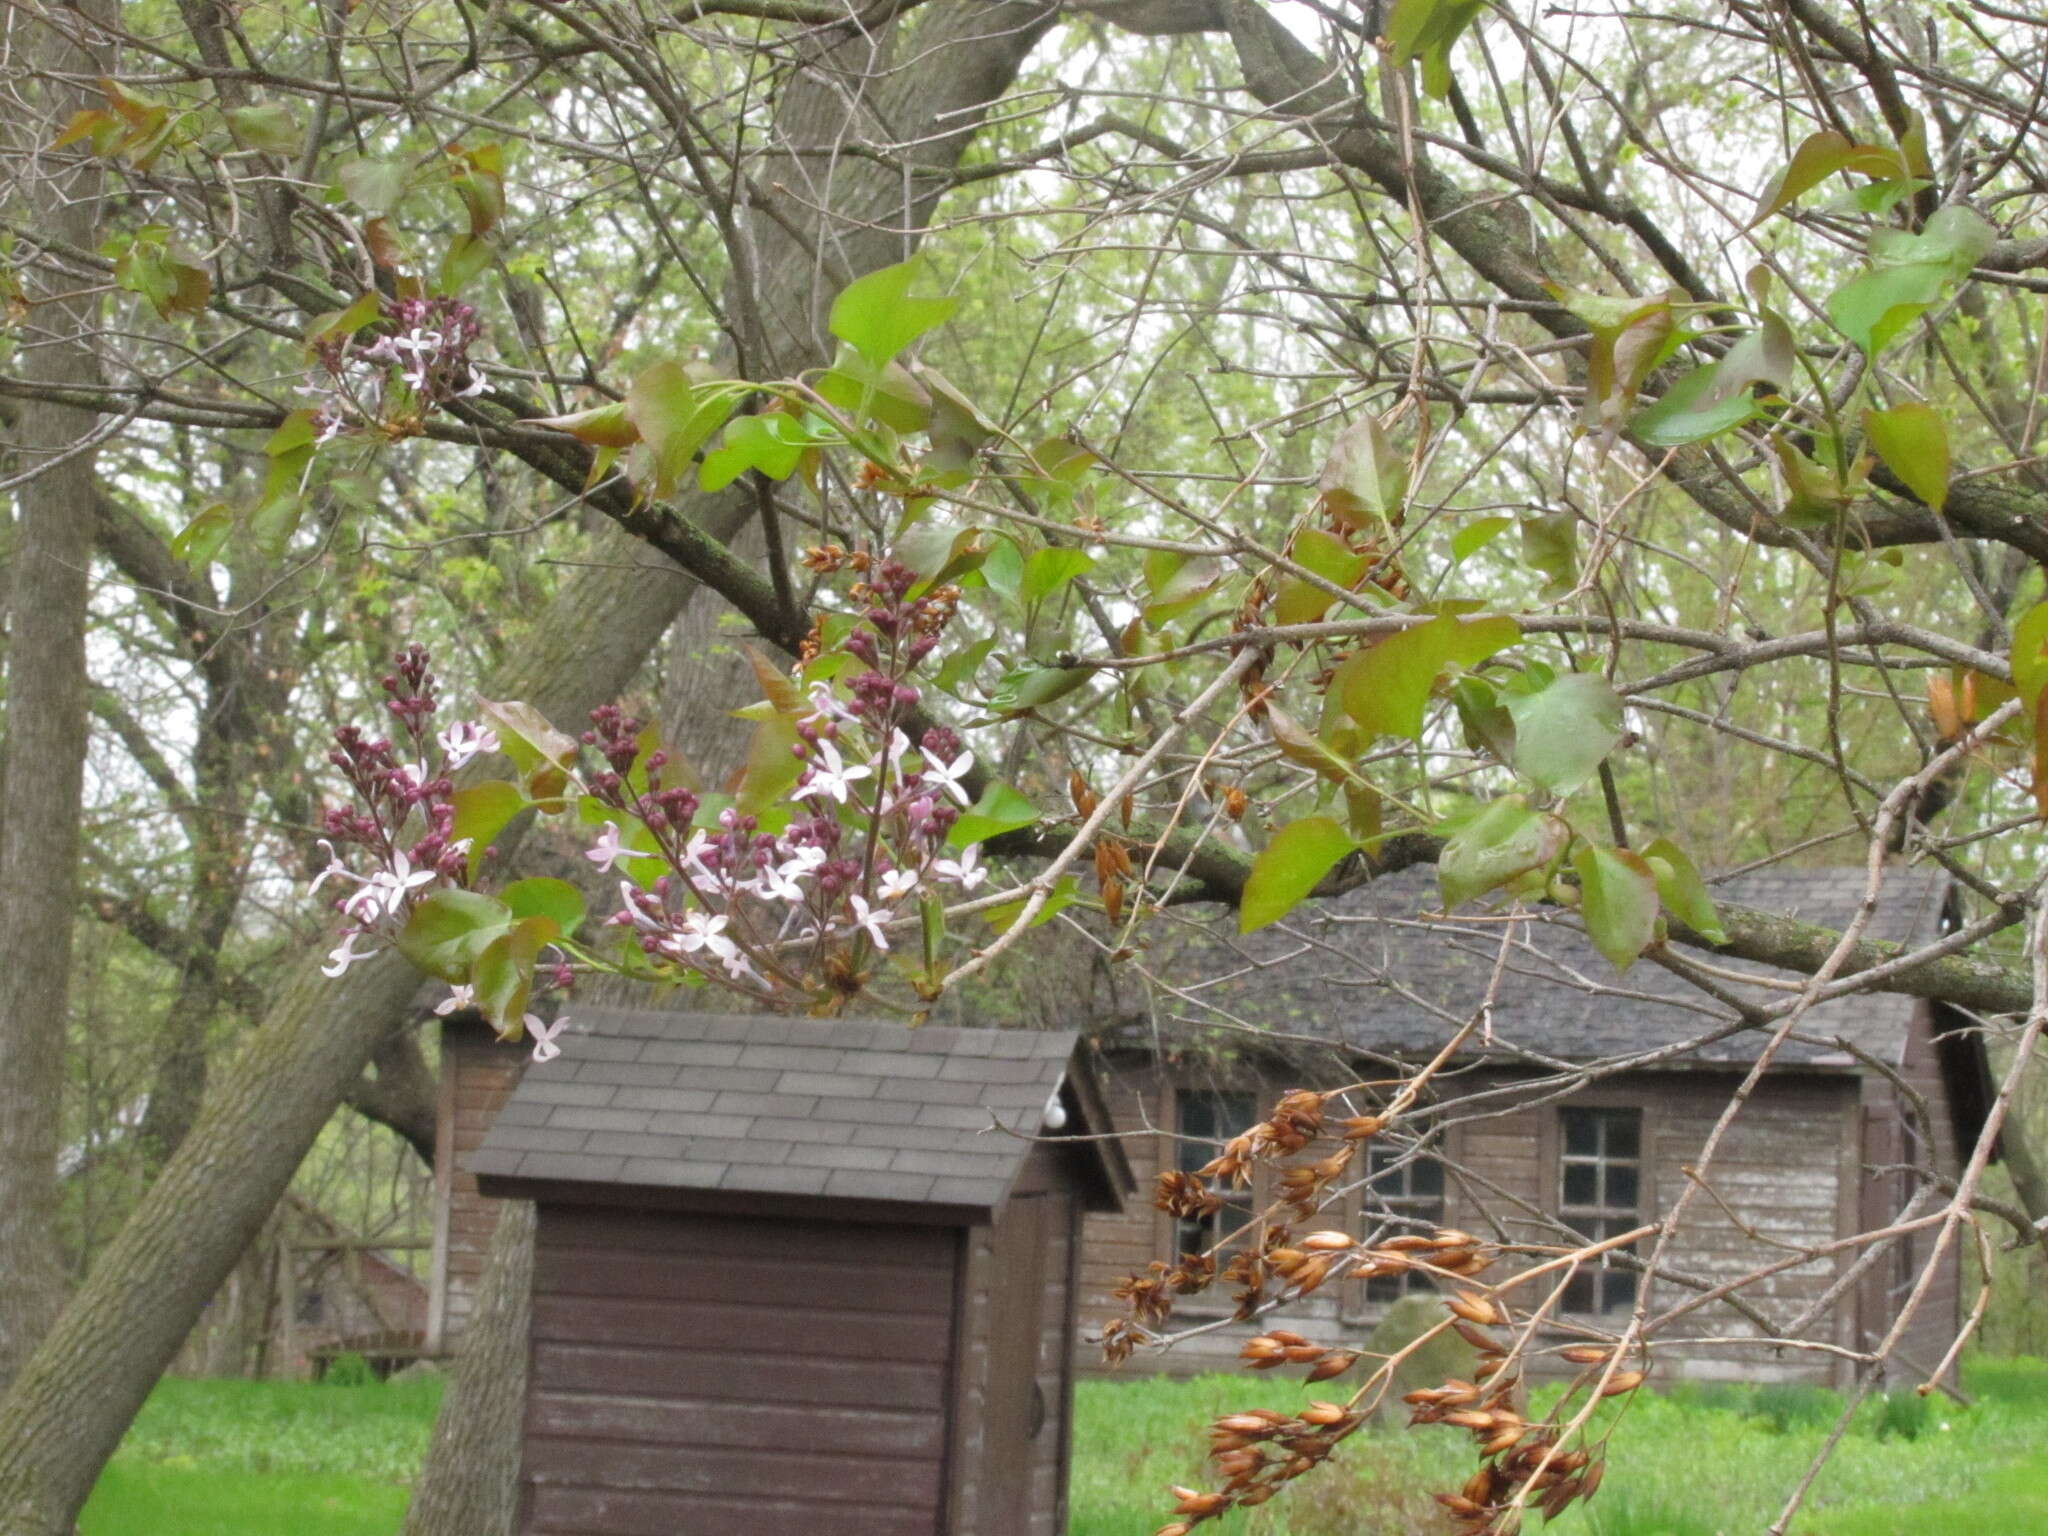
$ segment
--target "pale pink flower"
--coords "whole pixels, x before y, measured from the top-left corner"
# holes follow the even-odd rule
[[[354,947],[357,940],[366,936],[353,930],[345,935],[340,945],[330,952],[328,965],[322,966],[322,974],[330,978],[338,978],[353,964],[370,957],[374,951],[358,951]]]
[[[356,875],[341,861],[331,842],[323,839],[318,841],[317,846],[326,852],[330,862],[314,879],[309,888],[309,894],[316,893],[329,878],[337,876],[362,885],[362,877]]]
[[[466,721],[457,721],[436,738],[448,758],[449,771],[458,770],[477,755],[499,751],[500,740],[492,729]]]
[[[979,845],[968,845],[958,859],[940,858],[931,865],[932,871],[937,878],[957,884],[964,891],[971,891],[986,879],[988,872],[978,866]]]
[[[890,947],[883,925],[887,913],[879,909],[873,909],[861,895],[855,894],[848,898],[856,916],[852,927],[856,931],[864,931],[879,950],[887,951]]]
[[[543,1064],[561,1055],[561,1048],[553,1042],[569,1024],[567,1016],[560,1017],[551,1025],[543,1023],[536,1015],[526,1014],[523,1019],[524,1027],[536,1042],[531,1055],[534,1062]]]
[[[810,781],[797,792],[799,798],[826,796],[839,803],[844,803],[854,781],[872,776],[872,769],[866,764],[846,765],[835,745],[829,741],[819,741],[817,749],[821,761],[812,764]]]
[[[465,984],[452,986],[451,995],[433,1010],[436,1015],[444,1017],[460,1010],[474,1007],[475,1003],[473,986]]]
[[[602,830],[594,846],[585,852],[584,857],[606,873],[612,873],[615,863],[621,859],[658,857],[653,853],[627,848],[622,844],[619,829],[616,823],[608,820],[602,824]]]
[[[431,868],[414,870],[407,855],[402,851],[394,853],[392,868],[372,873],[359,896],[368,895],[381,902],[388,914],[396,915],[412,890],[432,882],[437,877]]]
[[[876,882],[876,894],[883,902],[892,904],[915,891],[920,883],[916,871],[893,869],[883,873]]]
[[[970,771],[975,761],[972,751],[963,750],[951,763],[942,762],[934,756],[928,758],[922,771],[922,780],[925,785],[939,788],[963,807],[971,804],[971,797],[960,780]]]

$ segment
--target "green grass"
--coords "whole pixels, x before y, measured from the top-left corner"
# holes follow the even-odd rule
[[[339,1387],[221,1381],[165,1381],[153,1395],[83,1514],[82,1536],[393,1536],[438,1403],[439,1384]],[[1799,1536],[2029,1536],[2048,1531],[2048,1361],[1976,1359],[1965,1369],[1974,1407],[1899,1395],[1866,1401],[1793,1528]],[[1644,1394],[1611,1415],[1610,1474],[1595,1503],[1539,1530],[1566,1536],[1749,1536],[1767,1527],[1843,1405],[1840,1396],[1819,1389],[1681,1384],[1665,1397]],[[1169,1484],[1206,1485],[1204,1425],[1225,1413],[1247,1407],[1291,1408],[1330,1391],[1264,1375],[1084,1382],[1076,1400],[1071,1536],[1145,1536],[1167,1520]],[[1264,1506],[1202,1528],[1204,1536],[1434,1536],[1444,1530],[1429,1495],[1459,1486],[1473,1468],[1468,1438],[1442,1429],[1389,1427],[1354,1436],[1331,1463]]]
[[[81,1515],[81,1536],[391,1536],[402,1518],[410,1479],[424,1452],[440,1393],[440,1383],[338,1387],[265,1382],[172,1379],[159,1383]]]

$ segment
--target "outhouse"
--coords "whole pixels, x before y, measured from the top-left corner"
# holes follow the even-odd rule
[[[1075,1034],[585,1010],[563,1056],[528,1070],[469,1162],[484,1195],[533,1199],[538,1215],[518,1530],[525,1536],[800,1536],[1058,1536],[1064,1532],[1079,1239],[1083,1212],[1118,1210],[1130,1181],[1093,1080]]]

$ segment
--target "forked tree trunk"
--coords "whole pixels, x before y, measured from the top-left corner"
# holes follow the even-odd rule
[[[513,1536],[527,1367],[535,1216],[531,1202],[507,1202],[500,1215],[470,1320],[400,1536]]]
[[[0,1387],[16,1376],[54,1319],[63,1295],[63,1268],[56,1238],[57,1176],[72,927],[76,911],[82,778],[87,734],[85,631],[93,529],[94,455],[73,449],[99,426],[96,414],[29,399],[18,413],[14,473],[34,475],[19,488],[10,570],[10,665],[6,697],[8,749],[0,761],[0,1344]],[[84,83],[107,68],[95,26],[112,13],[111,0],[20,23],[15,34],[28,44],[22,96],[42,109],[12,129],[25,220],[74,249],[96,250],[102,174],[90,153],[41,149],[86,98]],[[37,303],[24,325],[17,366],[31,377],[59,386],[97,383],[97,299],[83,295]]]

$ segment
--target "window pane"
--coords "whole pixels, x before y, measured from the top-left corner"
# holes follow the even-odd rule
[[[1216,1144],[1244,1131],[1255,1121],[1255,1097],[1249,1093],[1184,1090],[1176,1094],[1176,1130],[1183,1139],[1177,1147],[1177,1164],[1183,1172],[1192,1172],[1210,1161],[1219,1149]]]
[[[1600,1150],[1598,1114],[1594,1111],[1573,1109],[1561,1110],[1564,1134],[1564,1148],[1567,1154],[1578,1156],[1596,1156]]]
[[[1638,1204],[1638,1169],[1632,1164],[1611,1164],[1606,1169],[1606,1196],[1605,1203],[1609,1208],[1634,1210]]]
[[[1583,1313],[1593,1309],[1595,1275],[1584,1271],[1574,1275],[1567,1284],[1562,1305],[1565,1311]]]
[[[1563,1166],[1563,1203],[1567,1206],[1593,1206],[1598,1204],[1598,1164],[1590,1162],[1570,1162]]]
[[[1629,1110],[1606,1111],[1606,1155],[1615,1158],[1632,1160],[1639,1157],[1641,1116],[1639,1111]]]
[[[1612,1312],[1632,1309],[1635,1303],[1638,1276],[1632,1271],[1622,1270],[1608,1270],[1603,1277],[1603,1311]]]
[[[1420,1158],[1411,1166],[1410,1179],[1410,1190],[1418,1196],[1427,1197],[1440,1203],[1444,1190],[1444,1172],[1442,1162],[1434,1156]]]

